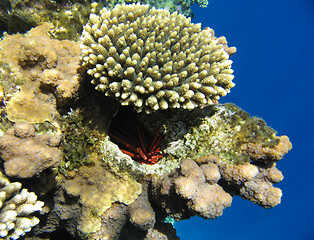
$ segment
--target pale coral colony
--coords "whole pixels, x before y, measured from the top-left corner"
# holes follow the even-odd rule
[[[280,204],[282,191],[273,185],[283,180],[282,174],[275,165],[292,147],[287,136],[280,136],[260,118],[252,117],[234,104],[219,104],[219,100],[235,86],[230,57],[236,52],[236,48],[227,46],[226,37],[216,37],[213,30],[191,22],[190,6],[195,1],[147,1],[147,6],[141,1],[102,1],[91,3],[87,1],[29,1],[7,0],[0,3],[0,21],[3,25],[0,30],[5,31],[0,41],[0,153],[1,161],[0,184],[0,239],[17,239],[24,235],[26,239],[56,239],[60,236],[67,239],[179,239],[172,223],[195,216],[211,219],[221,216],[224,209],[231,205],[233,196],[239,196],[263,207],[270,208]],[[208,2],[198,1],[199,6],[205,7]]]

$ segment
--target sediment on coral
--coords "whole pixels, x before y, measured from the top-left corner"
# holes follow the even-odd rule
[[[93,77],[92,83],[96,85],[96,89],[108,96],[117,98],[123,105],[131,105],[139,112],[143,111],[150,113],[159,109],[164,110],[170,108],[182,108],[191,110],[197,107],[206,106],[218,101],[221,96],[225,96],[235,84],[232,81],[234,77],[229,56],[235,52],[235,48],[229,48],[224,37],[218,38],[214,36],[214,31],[209,28],[201,29],[201,24],[192,24],[190,19],[176,12],[170,14],[168,10],[151,8],[150,10],[148,5],[133,4],[129,5],[117,5],[111,10],[104,8],[97,14],[91,13],[89,21],[84,27],[81,39],[82,57],[82,64],[88,69],[87,73]]]

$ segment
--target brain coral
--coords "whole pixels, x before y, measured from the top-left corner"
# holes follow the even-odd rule
[[[202,106],[211,104],[227,94],[234,85],[231,66],[232,62],[228,57],[236,51],[234,47],[229,48],[224,37],[216,38],[212,29],[208,28],[201,30],[201,25],[191,23],[191,19],[175,12],[170,15],[169,11],[164,9],[149,9],[148,5],[133,4],[129,5],[116,5],[111,11],[103,7],[98,15],[91,13],[89,22],[85,26],[81,37],[82,59],[82,64],[88,68],[87,73],[93,77],[92,83],[96,85],[97,90],[104,92],[106,96],[116,97],[124,105],[133,105],[138,113],[144,110],[147,114],[160,109],[175,108],[193,109]]]

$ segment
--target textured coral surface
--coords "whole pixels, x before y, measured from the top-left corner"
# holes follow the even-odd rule
[[[61,138],[60,134],[35,134],[35,130],[33,126],[27,123],[16,123],[13,128],[8,130],[0,139],[0,155],[4,162],[4,168],[6,175],[24,178],[29,178],[41,172],[47,168],[59,166],[62,156],[62,152],[55,146],[59,144]]]
[[[37,201],[37,197],[34,192],[30,192],[26,189],[21,189],[22,185],[18,182],[10,182],[0,171],[0,239],[17,239],[21,236],[30,231],[32,227],[36,226],[39,222],[39,219],[31,214],[37,211],[41,211],[44,204],[42,201]]]
[[[108,96],[114,96],[124,105],[133,105],[138,113],[144,109],[147,113],[160,109],[177,108],[193,109],[200,106],[211,104],[227,94],[234,85],[231,66],[232,62],[229,58],[229,54],[235,53],[235,48],[228,48],[225,38],[216,38],[212,29],[206,28],[201,30],[201,24],[193,24],[190,19],[176,12],[170,15],[169,11],[155,8],[149,9],[148,5],[131,4],[133,5],[118,5],[110,11],[104,7],[98,15],[92,13],[88,24],[84,26],[82,37],[82,57],[83,65],[88,67],[87,73],[92,76],[96,89],[103,92]]]

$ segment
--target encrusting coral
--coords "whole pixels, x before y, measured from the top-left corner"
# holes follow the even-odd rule
[[[41,211],[44,204],[42,201],[38,201],[34,192],[28,192],[27,188],[21,190],[22,184],[18,182],[11,182],[0,173],[0,239],[17,239],[23,235],[28,232],[35,226],[39,223],[39,219],[31,214],[38,211]]]
[[[112,96],[119,100],[122,105],[133,105],[137,112],[144,110],[147,114],[158,109],[179,108],[190,109],[211,104],[227,94],[234,85],[231,66],[232,62],[228,57],[235,52],[235,48],[229,48],[224,37],[216,38],[212,29],[208,28],[201,30],[201,24],[192,24],[190,19],[176,12],[170,15],[169,11],[162,9],[149,9],[149,5],[130,4],[132,5],[117,5],[111,10],[103,8],[98,15],[91,13],[89,22],[84,27],[82,35],[82,64],[88,68],[87,73],[93,77],[92,83],[96,85],[96,89],[103,92],[108,96]]]
[[[82,215],[78,223],[78,230],[83,234],[87,234],[98,231],[101,226],[101,221],[100,217],[106,210],[110,208],[112,203],[117,202],[128,204],[134,202],[142,190],[141,184],[140,184],[125,174],[117,175],[105,169],[101,166],[96,164],[96,165],[92,167],[84,166],[79,169],[77,175],[72,179],[65,182],[64,187],[70,196],[79,196],[82,207]]]
[[[6,63],[10,67],[10,71],[14,73],[16,79],[23,79],[23,83],[15,89],[15,92],[11,98],[6,99],[7,103],[6,110],[10,121],[17,122],[22,121],[32,123],[41,123],[46,121],[55,122],[55,118],[58,114],[56,108],[55,100],[59,106],[68,104],[72,99],[76,97],[80,82],[79,67],[79,57],[80,51],[79,44],[75,42],[66,40],[61,41],[51,39],[47,33],[49,29],[53,27],[53,24],[45,23],[32,29],[26,34],[6,35],[3,41],[0,42],[0,60]],[[42,88],[48,90],[43,92]],[[3,82],[1,85],[7,83]]]
[[[39,174],[45,169],[59,166],[62,156],[62,151],[55,147],[61,142],[61,137],[60,133],[48,133],[36,134],[33,125],[26,123],[16,123],[12,128],[6,131],[4,135],[0,139],[0,155],[4,162],[4,168],[6,175],[22,178],[29,178]]]

